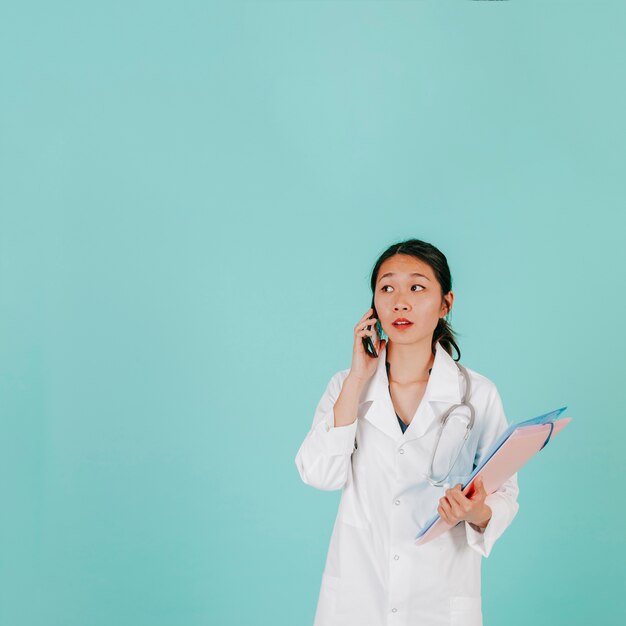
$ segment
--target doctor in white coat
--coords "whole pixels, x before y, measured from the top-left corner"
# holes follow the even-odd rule
[[[508,426],[500,397],[494,382],[469,368],[471,393],[468,399],[475,409],[474,423],[467,440],[462,440],[471,416],[467,405],[454,408],[441,431],[441,415],[461,402],[465,391],[464,379],[451,352],[452,346],[460,353],[446,316],[452,307],[451,277],[446,258],[437,248],[414,238],[391,245],[378,259],[371,276],[374,308],[368,310],[355,327],[352,366],[333,375],[316,408],[311,427],[297,453],[295,462],[303,482],[320,490],[343,490],[322,576],[314,626],[482,626],[481,563],[518,512],[517,473],[493,493],[487,495],[481,486],[469,499],[459,489],[492,444]],[[453,528],[423,546],[414,545],[415,536],[436,511]],[[362,341],[370,336],[379,357],[367,355]],[[383,331],[387,338],[379,338],[375,327]],[[432,456],[440,432],[439,445]]]

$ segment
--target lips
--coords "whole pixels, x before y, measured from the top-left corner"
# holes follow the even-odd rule
[[[393,326],[397,328],[407,328],[414,324],[405,318],[398,318],[393,322]]]

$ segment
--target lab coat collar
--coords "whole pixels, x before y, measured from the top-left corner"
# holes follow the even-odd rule
[[[389,385],[386,368],[386,345],[379,354],[377,368],[364,390],[360,400],[361,403],[372,402],[364,416],[367,420],[394,439],[406,441],[423,436],[435,420],[436,416],[446,410],[447,406],[459,403],[461,399],[461,377],[457,364],[440,343],[436,341],[434,362],[422,403],[404,434],[400,428],[389,392]]]

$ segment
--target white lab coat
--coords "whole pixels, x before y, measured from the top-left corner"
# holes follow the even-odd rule
[[[431,542],[418,546],[414,544],[415,535],[435,513],[446,486],[434,487],[423,476],[427,471],[441,415],[450,405],[460,402],[464,380],[452,358],[438,342],[434,363],[423,399],[405,433],[401,431],[389,393],[386,366],[386,346],[380,354],[376,371],[362,392],[355,422],[349,426],[334,427],[333,407],[349,370],[342,370],[333,375],[315,411],[312,427],[298,450],[295,460],[302,481],[321,490],[343,490],[322,576],[314,626],[482,626],[481,589],[481,559],[489,556],[495,542],[512,521],[518,510],[517,473],[485,500],[493,512],[488,525],[482,532],[464,520]],[[467,367],[471,382],[471,401],[476,411],[474,427],[448,479],[450,486],[464,482],[490,446],[508,426],[499,394],[493,382]],[[451,417],[448,426],[461,428],[461,420]],[[445,474],[448,468],[434,467],[435,478]]]

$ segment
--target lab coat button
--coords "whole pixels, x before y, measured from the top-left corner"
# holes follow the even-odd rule
[[[405,450],[404,452],[404,449],[400,449],[399,452],[400,454],[404,454]]]
[[[392,608],[392,612],[395,612],[393,613],[397,612],[397,608],[393,607],[395,608]]]
[[[397,555],[394,555],[394,560],[398,560],[399,559],[399,555],[395,554]]]
[[[396,505],[399,505],[400,504],[400,500],[398,499],[396,499],[395,502]]]

